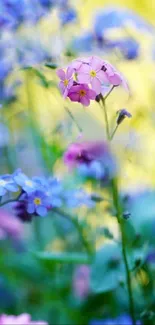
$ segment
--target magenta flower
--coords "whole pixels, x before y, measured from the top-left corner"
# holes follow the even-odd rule
[[[6,315],[4,314],[0,315],[0,325],[48,325],[48,323],[43,321],[33,321],[32,322],[31,317],[30,315],[25,313],[26,314],[22,314],[18,316],[10,315]]]
[[[91,142],[76,143],[72,143],[68,148],[64,155],[64,163],[70,167],[73,168],[71,167],[77,166],[81,164],[90,164],[92,161],[97,160],[101,160],[108,155],[109,157],[109,150],[105,142],[101,141],[93,142],[89,141]]]
[[[92,88],[96,93],[98,95],[100,92],[101,94],[101,87],[103,82],[106,82],[106,78],[105,73],[102,69],[103,65],[103,60],[100,59],[100,58],[93,56],[89,62],[90,63],[86,64],[82,63],[80,67],[78,69],[77,74],[78,82],[80,83],[91,84]]]
[[[66,98],[68,94],[69,89],[70,89],[73,84],[73,77],[72,77],[74,70],[70,67],[68,67],[66,72],[62,69],[57,70],[57,74],[61,81],[60,80],[59,87],[62,93],[64,98]]]
[[[95,91],[89,88],[88,85],[84,84],[76,84],[72,86],[69,91],[68,96],[69,97],[71,101],[78,102],[79,102],[85,106],[89,106],[90,104],[90,100],[94,100],[96,98],[96,94]]]

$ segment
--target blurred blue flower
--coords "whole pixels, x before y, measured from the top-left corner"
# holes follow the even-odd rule
[[[47,195],[42,191],[40,190],[35,190],[37,191],[28,194],[27,199],[27,212],[30,214],[36,214],[40,216],[45,216],[47,214],[49,205],[49,199]]]
[[[17,192],[19,189],[17,185],[14,180],[12,175],[6,174],[7,175],[0,176],[0,196],[2,196],[6,194],[8,192]]]
[[[130,316],[128,315],[122,315],[120,316],[115,319],[98,320],[94,320],[89,323],[89,325],[132,325],[132,321]],[[141,323],[142,322],[138,321],[137,320],[136,325],[141,325]]]
[[[72,49],[77,52],[89,52],[93,51],[94,45],[94,37],[93,33],[92,33],[88,31],[84,32],[81,36],[74,38],[71,44]]]
[[[71,22],[74,22],[77,18],[77,13],[75,9],[71,7],[67,6],[66,7],[62,7],[59,12],[59,17],[60,21],[63,26]]]
[[[125,8],[119,7],[107,7],[102,10],[96,15],[94,23],[94,27],[95,33],[97,37],[104,37],[104,33],[105,33],[107,29],[114,28],[125,28],[127,22],[131,21],[133,25],[137,28],[142,30],[146,32],[146,31],[154,34],[155,30],[155,28],[151,24],[147,22],[141,17],[133,11]]]
[[[37,189],[37,184],[23,173],[21,170],[18,170],[14,172],[13,176],[14,180],[22,189],[24,191],[27,193],[30,193]]]
[[[97,161],[93,161],[89,164],[90,165],[82,164],[78,167],[78,171],[81,176],[87,178],[92,178],[98,180],[100,180],[104,178],[106,172],[101,163],[102,162],[95,160]]]
[[[65,203],[68,208],[75,208],[80,207],[84,205],[90,208],[94,207],[95,204],[90,195],[87,193],[82,189],[76,189],[78,190],[71,189],[73,190],[66,190],[65,194],[64,195]]]

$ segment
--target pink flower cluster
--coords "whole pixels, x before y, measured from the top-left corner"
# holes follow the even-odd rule
[[[0,314],[0,325],[48,325],[48,323],[43,321],[33,321],[32,322],[31,317],[30,315],[25,313],[26,314],[22,314],[18,316],[2,314],[1,316]]]
[[[111,64],[104,60],[100,58],[95,56],[90,56],[92,57],[77,59],[71,62],[71,63],[67,68],[66,72],[62,69],[57,69],[57,74],[60,79],[59,87],[64,98],[69,97],[71,101],[78,102],[85,106],[90,106],[90,100],[95,100],[96,96],[103,92],[104,94],[104,87],[111,86],[116,87],[122,84],[125,88],[129,88],[128,87],[126,82],[122,76]]]

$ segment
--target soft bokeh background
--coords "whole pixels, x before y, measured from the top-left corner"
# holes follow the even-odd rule
[[[132,119],[126,119],[119,127],[112,144],[112,151],[118,163],[120,191],[122,195],[131,195],[132,199],[128,206],[136,217],[134,221],[136,229],[139,227],[144,235],[141,247],[148,246],[154,253],[154,230],[155,144],[155,103],[154,99],[155,83],[155,28],[154,24],[155,6],[154,1],[139,0],[131,1],[71,0],[68,5],[75,10],[77,17],[63,25],[59,11],[63,14],[63,7],[46,8],[46,14],[36,23],[24,22],[17,28],[6,27],[5,32],[1,23],[0,45],[2,49],[0,59],[0,101],[1,105],[0,126],[0,145],[1,159],[0,164],[1,174],[11,172],[20,167],[28,176],[47,175],[54,175],[65,180],[66,184],[86,187],[90,191],[101,192],[96,184],[79,179],[75,175],[71,176],[63,162],[62,155],[70,143],[77,140],[79,133],[76,123],[82,128],[82,140],[105,140],[105,131],[103,114],[99,105],[95,102],[85,109],[77,103],[72,103],[62,98],[59,90],[55,67],[63,67],[78,56],[98,55],[112,63],[125,77],[129,84],[130,94],[123,89],[116,88],[107,100],[107,106],[111,128],[115,125],[118,109],[126,108],[132,115]],[[128,313],[128,304],[121,285],[118,290],[96,294],[90,292],[89,274],[90,270],[88,265],[78,267],[72,263],[56,263],[54,259],[37,260],[33,255],[36,250],[52,252],[66,252],[83,251],[83,247],[73,225],[61,216],[57,217],[54,213],[47,218],[38,221],[41,246],[38,246],[38,238],[34,238],[36,223],[24,224],[19,221],[18,230],[11,238],[8,229],[5,234],[3,222],[0,221],[0,248],[1,252],[0,263],[0,313],[20,314],[26,311],[32,315],[34,319],[43,319],[53,324],[86,324],[95,318],[110,317]],[[84,208],[69,212],[77,215],[85,238],[95,249],[112,240],[105,233],[99,234],[99,227],[108,227],[118,239],[118,227],[109,203],[105,201],[90,210]],[[108,48],[96,40],[95,25],[95,17],[108,7],[115,7],[118,11],[124,8],[132,10],[143,19],[144,27],[136,27],[136,18],[126,15],[122,27],[105,29],[105,38],[115,43],[128,36],[138,44],[138,53],[130,57],[118,46]],[[155,311],[154,291],[155,287],[153,278],[154,266],[138,270],[136,276],[135,295],[137,299],[137,318],[144,311]],[[0,220],[8,213],[12,214],[12,205],[1,212]],[[69,115],[67,109],[71,111],[76,122]],[[109,195],[108,190],[104,189],[102,195]],[[81,38],[88,35],[84,41],[84,47]],[[148,218],[151,222],[146,229]],[[8,72],[3,71],[4,66]],[[108,24],[113,24],[112,19]]]

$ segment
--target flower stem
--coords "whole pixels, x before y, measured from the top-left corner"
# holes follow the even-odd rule
[[[126,240],[122,222],[121,217],[122,215],[122,211],[121,206],[119,200],[118,187],[117,183],[117,179],[113,179],[112,182],[112,192],[114,205],[116,210],[116,214],[120,229],[121,235],[122,253],[125,267],[126,275],[126,280],[128,291],[129,301],[129,305],[130,313],[132,320],[132,325],[136,325],[135,313],[134,308],[134,304],[132,288],[131,280],[131,276],[127,258],[126,245]]]
[[[105,104],[105,100],[101,94],[101,98],[103,110],[105,122],[106,132],[107,140],[110,141],[110,131],[109,127],[108,116]]]
[[[9,203],[16,202],[18,201],[22,193],[21,193],[14,199],[10,199],[1,203],[2,197],[0,197],[0,207],[1,207]]]
[[[135,313],[134,306],[133,294],[132,290],[131,277],[129,266],[127,258],[126,245],[126,240],[124,231],[121,217],[122,215],[122,209],[119,198],[118,187],[117,180],[115,177],[112,181],[112,193],[114,206],[116,210],[116,214],[120,230],[121,236],[122,254],[124,262],[125,269],[126,275],[126,282],[128,291],[129,303],[129,308],[132,321],[132,325],[136,325]],[[110,135],[108,119],[107,111],[106,110],[105,100],[103,97],[101,98],[104,110],[105,122],[106,128],[107,140],[110,142],[113,138],[117,129],[117,126],[110,137]]]
[[[72,223],[76,228],[77,229],[79,234],[84,247],[85,247],[85,249],[89,256],[92,256],[93,255],[93,251],[92,248],[89,243],[86,239],[83,233],[83,229],[78,220],[78,219],[61,210],[61,209],[56,208],[54,209],[53,207],[54,212],[62,217],[63,217],[72,222]]]
[[[110,137],[110,140],[112,140],[118,128],[118,123],[115,128]]]

